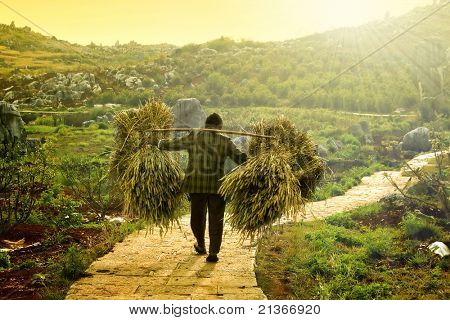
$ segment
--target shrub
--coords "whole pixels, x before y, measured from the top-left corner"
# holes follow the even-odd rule
[[[0,270],[2,269],[11,267],[10,257],[9,257],[8,253],[4,252],[0,252]]]
[[[421,240],[425,240],[434,237],[436,237],[441,234],[441,229],[434,224],[424,219],[417,217],[415,214],[409,213],[402,218],[401,227],[403,232],[408,238],[412,239]]]
[[[103,122],[102,122],[98,124],[98,128],[102,130],[105,130],[109,128],[108,126],[109,125]]]
[[[35,268],[37,266],[37,262],[34,260],[26,260],[18,265],[17,268],[18,269],[20,270],[27,269]]]
[[[426,265],[430,260],[430,256],[427,254],[419,251],[412,255],[407,261],[410,266],[415,267],[420,267]]]
[[[322,254],[330,254],[336,251],[336,247],[335,245],[336,239],[335,234],[336,232],[332,230],[327,228],[328,229],[323,229],[318,231],[307,234],[305,238],[311,246],[313,250],[320,250]]]
[[[392,290],[390,285],[386,283],[371,283],[369,284],[357,285],[353,287],[352,294],[350,299],[363,300],[379,300],[388,298],[392,294]]]
[[[64,125],[59,125],[55,130],[54,132],[58,134],[59,135],[67,135],[71,132],[71,128]]]
[[[99,124],[97,123],[93,123],[89,125],[86,129],[88,131],[95,131],[99,129]]]
[[[81,214],[75,211],[80,205],[80,203],[69,198],[59,195],[55,200],[51,202],[51,206],[58,214],[54,220],[52,221],[56,226],[61,227],[74,227],[78,226],[82,224],[82,218],[83,218]]]
[[[44,248],[50,248],[55,245],[62,244],[67,242],[70,240],[70,236],[67,234],[62,230],[63,231],[56,232],[47,237],[42,243],[41,246]]]
[[[329,259],[323,256],[317,255],[316,255],[312,257],[306,262],[306,267],[312,276],[320,276],[329,277],[333,275],[334,273],[332,266],[330,263]]]
[[[359,177],[355,178],[349,177],[343,177],[341,181],[341,185],[342,185],[344,189],[350,189],[355,186],[360,182],[360,178]]]
[[[354,135],[347,133],[340,136],[340,140],[345,144],[349,144],[357,146],[360,146],[360,141]]]
[[[442,259],[438,262],[438,266],[442,271],[447,272],[450,270],[450,260],[447,256],[447,258]]]
[[[362,259],[359,255],[353,254],[341,254],[334,257],[336,260],[336,267],[337,273],[343,276],[353,279],[361,279],[365,277],[369,274],[369,267]]]
[[[328,226],[329,227],[308,234],[304,237],[309,243],[314,250],[319,250],[322,254],[329,255],[334,254],[341,253],[343,250],[342,246],[338,246],[338,244],[342,244],[348,247],[361,246],[363,242],[358,238],[356,234],[342,227]]]
[[[15,147],[2,146],[0,152],[0,229],[12,223],[18,223],[25,222],[30,216],[42,194],[50,188],[54,175],[47,151],[41,147],[24,152],[24,146],[18,143]]]
[[[348,247],[360,246],[362,245],[362,241],[355,236],[347,232],[338,232],[340,233],[336,233],[336,242],[340,243]]]
[[[60,169],[61,174],[64,179],[64,183],[73,191],[75,198],[87,206],[92,211],[100,214],[102,218],[109,212],[120,208],[122,204],[122,199],[118,191],[116,183],[109,177],[108,167],[104,160],[97,158],[72,156],[64,158],[61,162]]]
[[[331,216],[330,216],[325,219],[326,223],[331,225],[336,226],[344,227],[348,229],[354,228],[358,225],[356,223],[351,217],[348,213],[338,213]]]
[[[32,276],[31,282],[32,286],[37,287],[45,287],[47,283],[47,275],[45,274],[37,273]]]
[[[324,284],[319,287],[319,291],[320,299],[330,300],[333,299],[350,299],[349,295],[355,282],[345,276],[339,275],[329,281],[325,282]]]
[[[383,283],[358,284],[356,281],[352,280],[345,276],[339,275],[321,288],[321,299],[334,299],[357,300],[370,300],[377,299],[377,300],[389,298],[392,294],[391,286],[389,284]]]
[[[368,217],[372,215],[376,215],[376,214],[380,213],[382,207],[380,203],[374,203],[372,204],[354,209],[349,212],[348,213],[351,218],[356,220],[360,220]]]
[[[330,189],[330,192],[331,196],[340,196],[345,194],[345,190],[339,185],[335,184],[334,183]]]
[[[37,134],[35,133],[43,134],[47,134],[51,133],[56,132],[57,128],[49,126],[31,125],[33,126],[27,126],[26,128],[27,134]]]
[[[71,280],[76,280],[82,275],[86,268],[87,264],[86,260],[83,255],[83,251],[75,245],[71,245],[66,252],[60,262],[61,268],[61,275],[65,278]]]
[[[57,123],[56,118],[51,116],[45,115],[44,116],[38,117],[34,122],[34,124],[44,126],[55,126]]]
[[[111,90],[106,90],[99,94],[93,96],[88,99],[87,105],[92,106],[95,104],[105,104],[110,103],[126,105],[137,106],[146,102],[151,95],[152,97],[152,91],[148,90],[140,91],[131,90],[127,89],[113,91]],[[96,119],[94,117],[90,119]]]
[[[383,229],[379,228],[367,234],[365,238],[364,247],[366,255],[369,259],[380,259],[388,256],[393,245],[393,238],[395,233],[391,229],[383,228]]]

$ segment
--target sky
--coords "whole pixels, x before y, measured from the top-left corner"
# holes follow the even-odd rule
[[[39,26],[58,38],[81,44],[93,42],[97,44],[112,45],[117,41],[124,43],[135,41],[144,44],[168,43],[178,45],[193,43],[201,43],[224,36],[238,40],[242,39],[260,41],[278,41],[291,39],[339,27],[360,25],[369,21],[383,18],[388,11],[392,16],[404,14],[416,6],[432,4],[434,0],[213,0],[35,0],[0,0],[0,23],[8,24],[13,20],[17,26],[30,26],[35,31],[42,32],[2,4],[6,4]]]

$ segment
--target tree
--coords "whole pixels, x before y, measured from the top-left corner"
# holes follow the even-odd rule
[[[12,224],[25,222],[30,216],[42,194],[49,189],[53,180],[54,174],[47,151],[41,147],[36,147],[25,152],[25,145],[21,143],[14,146],[2,145],[0,152],[0,232]]]
[[[221,38],[214,40],[210,41],[206,43],[207,47],[208,47],[215,50],[223,52],[223,51],[227,51],[231,50],[234,45],[236,44],[235,41],[229,38],[225,37],[222,36]]]
[[[227,82],[227,78],[224,76],[220,74],[215,72],[216,73],[211,73],[208,77],[205,84],[206,86],[206,90],[207,90],[209,94],[215,94],[221,96],[224,94]]]

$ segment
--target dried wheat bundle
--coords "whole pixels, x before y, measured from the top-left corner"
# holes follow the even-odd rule
[[[253,125],[252,131],[255,133],[269,135],[277,137],[277,139],[268,140],[270,139],[251,138],[249,144],[249,151],[250,155],[254,156],[264,152],[276,149],[285,149],[292,153],[293,156],[290,164],[294,173],[298,180],[303,199],[310,199],[319,183],[323,178],[326,169],[324,161],[316,154],[316,146],[305,132],[297,130],[294,124],[285,117],[280,117],[273,120],[263,120]]]
[[[149,129],[166,128],[172,127],[174,121],[173,114],[165,104],[157,100],[153,100],[136,109],[130,109],[117,113],[114,120],[116,149],[113,153],[111,159],[111,173],[118,181],[124,196],[124,212],[130,217],[144,218],[151,226],[155,225],[164,229],[170,227],[179,217],[179,208],[183,202],[181,188],[183,177],[182,168],[173,156],[166,152],[161,151],[152,145],[160,139],[168,137],[169,132],[163,132],[148,134]]]
[[[183,177],[183,173],[182,169],[176,160],[169,153],[159,150],[157,147],[149,145],[139,149],[138,151],[131,155],[127,161],[128,167],[122,175],[122,189],[125,195],[124,200],[124,213],[128,216],[132,218],[136,217],[145,219],[150,225],[155,225],[167,229],[179,218],[180,214],[179,208],[182,201],[182,195],[181,188]]]
[[[317,185],[323,177],[325,166],[321,158],[317,156],[315,146],[306,133],[297,130],[288,119],[282,117],[277,119],[261,121],[254,124],[252,132],[259,134],[273,136],[277,139],[264,139],[252,137],[249,143],[250,159],[223,178],[222,186],[219,191],[229,202],[229,220],[233,229],[238,231],[243,237],[253,237],[266,230],[277,220],[284,216],[294,215],[303,211],[304,206],[313,193]]]
[[[223,181],[219,192],[229,201],[228,208],[229,215],[228,219],[233,229],[238,231],[242,237],[249,237],[253,238],[268,228],[277,220],[281,218],[283,214],[294,214],[300,211],[304,205],[297,179],[290,165],[292,161],[292,154],[288,152],[280,150],[272,150],[260,154],[251,158],[226,176]]]

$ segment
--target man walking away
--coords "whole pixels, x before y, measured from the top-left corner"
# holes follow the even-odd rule
[[[224,223],[225,201],[218,193],[220,185],[220,180],[224,175],[224,166],[226,158],[229,157],[237,164],[241,164],[246,161],[247,155],[239,150],[230,138],[219,133],[203,131],[192,131],[187,135],[179,138],[168,140],[161,140],[159,143],[159,149],[174,151],[187,150],[189,155],[188,165],[183,186],[183,191],[189,193],[191,204],[191,228],[197,242],[194,246],[195,251],[199,254],[206,254],[205,238],[206,220],[206,214],[208,211],[209,225],[209,235],[210,239],[209,250],[209,254],[205,261],[210,262],[217,262],[222,240]],[[206,118],[205,127],[211,129],[222,129],[223,123],[221,118],[218,114],[214,113]]]

